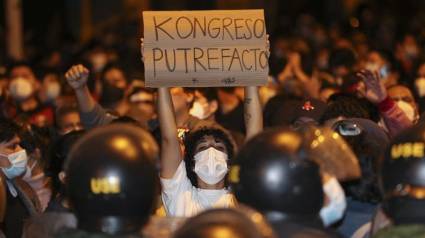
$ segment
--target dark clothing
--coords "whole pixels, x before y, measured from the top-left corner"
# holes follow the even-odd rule
[[[15,198],[9,190],[5,181],[3,187],[6,191],[6,208],[4,220],[2,224],[2,229],[7,237],[15,238],[20,238],[22,234],[23,227],[25,219],[27,219],[31,216],[41,212],[41,207],[37,197],[35,193],[29,185],[20,178],[17,178],[11,181],[17,192],[17,196]],[[4,181],[4,176],[2,175]]]
[[[3,231],[7,238],[14,238],[12,237],[21,238],[24,221],[26,219],[29,217],[29,213],[26,208],[24,204],[19,197],[13,197],[9,191],[7,191],[7,204],[3,227]]]
[[[376,204],[367,203],[358,201],[351,198],[347,198],[347,206],[346,213],[341,225],[338,227],[338,231],[345,237],[351,237],[354,233],[358,229],[363,225],[368,222],[372,220],[373,216],[376,212],[377,206]]]
[[[46,207],[46,212],[70,212],[70,209],[63,206],[63,200],[62,196],[56,196],[55,198],[50,201],[47,208]]]
[[[294,124],[298,120],[302,118],[307,118],[317,123],[318,123],[326,109],[326,104],[316,99],[312,99],[290,98],[285,95],[276,95],[267,102],[264,109],[264,123],[265,127],[284,126],[289,126]]]
[[[143,237],[137,234],[127,235],[120,236],[118,235],[111,236],[113,235],[102,234],[98,233],[90,233],[80,230],[68,230],[64,231],[53,237],[60,238],[113,238],[141,238]]]
[[[237,107],[236,107],[231,111],[225,114],[224,115],[221,111],[217,111],[216,115],[216,121],[222,126],[228,130],[233,131],[235,131],[244,134],[246,130],[244,120],[244,106],[242,102],[240,102]]]

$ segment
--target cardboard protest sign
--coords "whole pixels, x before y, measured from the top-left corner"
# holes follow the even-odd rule
[[[145,82],[147,87],[175,86],[192,87],[231,86],[244,86],[263,85],[267,82],[268,67],[267,37],[263,10],[221,10],[217,11],[143,11],[144,31],[144,48]]]

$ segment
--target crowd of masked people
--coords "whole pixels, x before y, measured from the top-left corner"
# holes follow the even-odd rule
[[[347,36],[316,28],[314,40],[304,36],[275,36],[270,38],[270,75],[265,86],[206,88],[146,88],[143,79],[132,78],[111,49],[96,48],[68,65],[60,62],[60,54],[53,56],[48,66],[23,62],[11,62],[0,69],[0,237],[165,237],[188,238],[315,237],[425,237],[425,124],[422,113],[425,108],[425,52],[418,37],[413,34],[403,34],[391,50],[372,47],[367,36],[359,33]],[[134,60],[136,65],[144,63],[142,57]]]

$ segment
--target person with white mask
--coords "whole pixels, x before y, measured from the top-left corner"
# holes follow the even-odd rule
[[[382,119],[380,123],[381,127],[388,131],[389,136],[393,137],[406,128],[414,124],[417,120],[417,116],[415,116],[410,107],[417,108],[416,103],[414,101],[409,89],[400,85],[395,85],[387,89],[378,71],[371,71],[366,69],[360,71],[356,74],[361,80],[357,88],[358,94],[363,97],[376,106]],[[398,103],[402,98],[404,102]],[[407,103],[409,106],[405,107]]]
[[[236,200],[227,188],[225,180],[236,149],[232,136],[222,127],[212,121],[202,121],[193,129],[185,135],[184,144],[185,148],[183,154],[178,139],[171,94],[168,88],[158,88],[158,116],[160,124],[162,145],[161,150],[161,169],[160,174],[162,186],[162,198],[165,210],[168,216],[174,216],[187,217],[195,215],[208,208],[227,207],[232,207],[236,205]],[[245,92],[245,120],[247,131],[246,139],[250,138],[262,129],[262,123],[261,104],[259,99],[257,87],[246,87]]]
[[[37,90],[38,92],[39,84],[37,80],[33,71],[29,65],[25,63],[18,63],[11,67],[8,74],[9,80],[7,87],[9,93],[14,102],[18,105],[17,109],[23,112],[32,110],[39,105],[35,97]]]
[[[214,88],[196,88],[194,96],[195,96],[194,101],[192,107],[189,112],[191,115],[196,117],[202,120],[210,120],[215,121],[215,114],[219,108],[219,102],[217,90]]]
[[[61,94],[61,87],[59,75],[55,72],[47,72],[43,77],[40,90],[38,96],[40,100],[43,104],[53,105],[57,105],[56,104]]]
[[[0,208],[0,222],[6,237],[21,237],[24,220],[40,212],[41,208],[40,203],[36,194],[29,184],[25,182],[22,178],[27,169],[28,158],[25,150],[20,145],[20,139],[19,135],[20,127],[12,121],[7,119],[0,119],[0,162],[1,190],[0,194],[5,195],[1,198],[5,205]]]
[[[60,88],[57,87],[58,85],[51,87],[47,90],[47,84],[43,85],[38,81],[32,67],[26,63],[20,62],[11,66],[8,73],[9,80],[7,88],[14,104],[8,105],[14,109],[15,113],[10,113],[8,117],[14,117],[15,119],[42,127],[54,124],[53,123],[53,107],[42,104],[49,97],[53,98],[60,94]],[[45,96],[40,97],[41,95]]]
[[[217,120],[216,115],[220,114],[220,108],[219,93],[216,88],[196,88],[194,92],[194,100],[191,108],[189,112],[191,116],[204,120],[216,122],[225,128],[225,124],[220,124]],[[231,135],[235,141],[237,146],[241,146],[244,142],[244,134],[234,129],[226,128]],[[261,101],[261,88],[260,86],[259,91],[260,103]]]
[[[395,101],[397,105],[406,115],[412,123],[416,123],[419,118],[418,107],[414,97],[410,89],[407,87],[403,85],[398,84],[388,88],[388,95],[391,99]]]

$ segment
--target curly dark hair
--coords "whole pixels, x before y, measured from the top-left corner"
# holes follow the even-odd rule
[[[15,136],[20,136],[21,131],[22,133],[22,128],[14,121],[10,119],[2,118],[0,118],[0,142],[2,143],[11,141]]]
[[[195,151],[196,147],[201,139],[205,136],[211,136],[222,141],[227,149],[228,161],[228,166],[229,168],[234,157],[235,149],[229,134],[218,128],[204,127],[202,128],[188,133],[184,140],[185,149],[184,158],[186,169],[187,175],[193,186],[198,187],[197,180],[197,176],[194,170],[195,164],[194,159]]]
[[[330,97],[328,105],[320,120],[321,125],[328,120],[336,118],[342,116],[346,118],[360,118],[371,119],[371,115],[365,108],[362,104],[359,99],[354,96],[346,94],[335,94]]]

